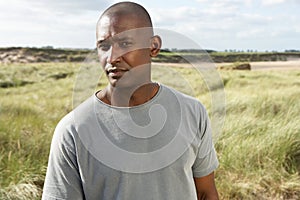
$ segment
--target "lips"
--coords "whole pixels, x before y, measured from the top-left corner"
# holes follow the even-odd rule
[[[114,67],[110,67],[112,68],[108,68],[107,71],[107,75],[113,78],[120,78],[125,73],[130,70],[127,70],[129,69]]]

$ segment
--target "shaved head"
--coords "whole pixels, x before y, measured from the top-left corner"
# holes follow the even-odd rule
[[[151,18],[149,14],[146,9],[142,6],[136,3],[132,2],[121,2],[113,5],[106,9],[100,17],[97,23],[97,32],[99,23],[103,17],[107,17],[110,18],[116,16],[122,17],[123,16],[130,15],[135,17],[142,22],[138,28],[149,27],[153,28]]]

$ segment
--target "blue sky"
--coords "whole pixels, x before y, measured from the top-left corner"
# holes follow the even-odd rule
[[[300,0],[191,0],[183,1],[161,0],[138,0],[133,1],[142,4],[149,12],[152,17],[155,28],[171,30],[186,37],[195,42],[202,48],[223,51],[227,49],[245,50],[249,49],[261,51],[283,51],[286,49],[296,49],[300,50]],[[95,48],[95,27],[98,17],[105,8],[113,3],[119,1],[110,0],[10,0],[0,0],[0,47],[15,46],[39,47],[46,46],[77,48]],[[173,48],[170,46],[162,46],[164,47]]]

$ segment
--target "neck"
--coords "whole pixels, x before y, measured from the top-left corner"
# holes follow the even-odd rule
[[[110,85],[108,85],[105,89],[101,91],[103,93],[98,95],[97,95],[99,99],[110,105],[121,107],[130,107],[140,105],[145,103],[154,97],[157,92],[159,88],[159,85],[150,81],[148,82],[147,82],[141,86],[132,87],[128,88],[117,88]]]

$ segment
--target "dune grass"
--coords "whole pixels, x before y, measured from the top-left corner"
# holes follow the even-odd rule
[[[300,71],[219,71],[225,86],[226,102],[226,119],[221,133],[215,141],[215,146],[219,155],[220,166],[216,172],[216,180],[221,199],[300,199],[300,193],[300,115]],[[22,64],[0,65],[0,199],[40,199],[46,168],[50,144],[54,128],[63,115],[72,110],[73,105],[74,85],[81,65],[70,63],[46,63],[42,64]],[[193,95],[203,102],[211,113],[212,102],[209,90],[198,72],[189,68],[175,68],[163,66],[154,66],[153,71],[154,80],[171,86],[179,90]],[[101,88],[106,83],[103,76],[97,87]]]
[[[222,164],[219,170],[218,180],[227,179],[219,182],[219,187],[222,193],[226,193],[223,198],[233,199],[243,197],[243,199],[298,199],[300,196],[300,179],[299,175],[300,169],[300,126],[299,122],[300,104],[299,71],[287,71],[271,72],[232,72],[223,74],[224,79],[229,80],[226,85],[227,105],[227,115],[223,134],[216,144],[217,149]]]

